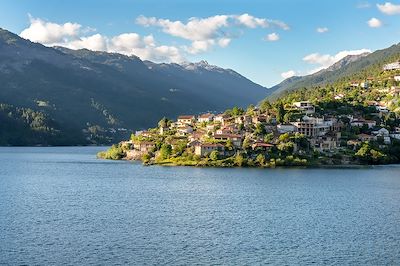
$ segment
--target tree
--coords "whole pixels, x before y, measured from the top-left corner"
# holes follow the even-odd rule
[[[213,161],[217,161],[219,157],[219,152],[215,150],[211,152],[209,156],[209,158]]]
[[[266,131],[265,132],[265,128],[260,122],[258,125],[257,123],[255,130],[254,129],[254,134],[258,135],[261,136],[259,135],[264,135]]]
[[[158,123],[158,127],[163,128],[169,127],[168,126],[168,124],[169,120],[165,117],[163,117]]]
[[[168,159],[170,156],[172,152],[172,148],[171,145],[167,144],[164,143],[161,147],[159,154],[160,159]]]
[[[173,150],[175,154],[180,155],[182,155],[185,150],[187,146],[187,142],[185,141],[180,141],[174,145],[174,150]]]
[[[250,146],[250,139],[247,137],[246,137],[243,142],[242,144],[242,148],[245,150],[249,148]]]
[[[254,115],[254,109],[255,109],[254,105],[250,104],[252,105],[249,105],[246,111],[246,114],[252,116]]]
[[[146,153],[147,154],[143,154],[143,157],[142,155],[141,159],[144,164],[150,163],[149,162],[151,158],[150,154]]]
[[[230,151],[233,150],[234,147],[233,144],[232,140],[228,139],[225,145],[225,148]]]
[[[279,141],[282,142],[288,142],[290,139],[290,135],[289,133],[285,133],[279,136]]]
[[[232,116],[238,116],[243,114],[244,112],[244,110],[243,109],[236,106],[234,107],[233,107],[231,112]]]
[[[272,107],[269,101],[267,100],[263,100],[260,105],[260,111],[263,113],[267,112],[268,110],[272,108]]]
[[[361,147],[356,153],[355,156],[361,160],[363,162],[368,163],[372,163],[376,164],[383,163],[387,160],[387,155],[386,155],[377,149],[373,147],[372,146],[369,142],[365,142]]]
[[[284,106],[282,102],[279,102],[277,105],[276,110],[276,114],[277,112],[276,118],[278,123],[282,123],[284,120],[285,111]]]
[[[238,153],[238,155],[237,153],[234,159],[234,164],[240,167],[244,165],[245,161],[244,157],[242,156],[244,155],[242,155]]]
[[[265,164],[265,156],[262,154],[258,154],[256,158],[256,161],[259,166],[264,166]]]
[[[274,137],[274,134],[273,133],[269,133],[265,135],[264,138],[264,142],[268,143],[272,141]]]

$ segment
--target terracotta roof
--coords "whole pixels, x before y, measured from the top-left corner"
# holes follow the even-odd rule
[[[242,138],[242,135],[236,134],[216,134],[215,133],[214,138]]]
[[[183,116],[178,116],[178,119],[193,119],[196,117],[192,115],[181,115]]]
[[[261,142],[257,142],[253,144],[253,146],[258,147],[274,147],[275,145],[268,143]]]
[[[139,141],[141,142],[137,142],[136,144],[145,145],[155,145],[155,143],[154,142],[146,141]]]
[[[373,138],[375,137],[367,134],[361,133],[363,134],[359,134],[358,137],[369,138]]]
[[[216,144],[201,144],[198,146],[205,147],[224,147],[224,145],[218,143]]]
[[[200,115],[200,118],[209,118],[213,116],[213,114],[209,113],[205,114]]]

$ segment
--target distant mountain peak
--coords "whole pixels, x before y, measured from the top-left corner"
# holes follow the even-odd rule
[[[370,52],[366,52],[361,54],[355,55],[348,55],[342,59],[332,65],[326,69],[324,70],[329,71],[333,71],[337,70],[358,60],[371,54]]]
[[[193,71],[200,70],[217,71],[221,72],[222,71],[232,71],[229,69],[225,69],[218,66],[209,64],[206,60],[202,60],[198,62],[184,62],[179,65],[181,66],[187,70],[191,70]]]

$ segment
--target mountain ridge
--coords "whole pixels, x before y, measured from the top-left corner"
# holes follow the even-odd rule
[[[87,141],[76,144],[95,143],[111,143],[124,137],[110,133],[119,128],[127,130],[126,134],[135,130],[147,128],[164,116],[173,118],[183,113],[198,113],[210,111],[222,111],[233,105],[244,106],[260,101],[270,93],[268,89],[251,81],[233,70],[210,65],[205,62],[178,64],[155,63],[148,61],[142,61],[138,56],[128,56],[114,53],[98,52],[87,50],[74,50],[58,47],[47,47],[37,43],[33,43],[5,30],[0,30],[0,80],[2,84],[0,92],[0,103],[11,105],[17,108],[24,108],[42,112],[59,127],[54,131],[72,135],[82,135]],[[31,144],[43,144],[39,142]]]
[[[387,48],[377,50],[371,53],[365,53],[358,55],[353,55],[347,56],[326,69],[324,69],[316,73],[304,76],[298,76],[289,78],[270,88],[272,92],[270,98],[275,99],[286,92],[306,87],[313,87],[333,83],[342,79],[361,78],[367,78],[368,75],[373,73],[382,68],[384,64],[396,59],[396,58],[400,58],[400,44],[395,44]]]

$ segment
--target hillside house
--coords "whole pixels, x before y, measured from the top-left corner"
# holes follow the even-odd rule
[[[397,132],[392,132],[388,135],[392,138],[395,139],[400,140],[400,132],[395,133]]]
[[[251,145],[251,146],[254,152],[255,151],[263,151],[265,152],[273,148],[276,145],[272,144],[263,142],[256,142]]]
[[[235,147],[240,148],[242,144],[242,136],[238,134],[215,134],[214,137],[214,139],[222,141],[226,141],[230,140]]]
[[[370,141],[374,141],[378,138],[376,136],[365,134],[359,134],[358,136],[358,140],[363,141],[361,142]]]
[[[238,124],[242,124],[247,125],[252,123],[252,117],[248,115],[242,115],[244,116],[239,116],[235,118],[235,123]]]
[[[350,125],[353,127],[362,127],[367,124],[368,128],[372,128],[376,126],[376,121],[372,120],[356,119],[352,121],[351,120]]]
[[[372,134],[376,135],[377,136],[386,137],[384,136],[389,136],[389,131],[385,128],[380,128],[380,129],[373,131],[372,130]]]
[[[360,86],[360,83],[357,81],[352,81],[351,83],[350,81],[350,86],[355,88]]]
[[[212,122],[214,117],[214,115],[210,113],[206,113],[208,114],[203,114],[198,117],[198,121],[199,123],[208,122]]]
[[[265,115],[259,115],[257,116],[253,116],[252,119],[252,123],[255,124],[263,123],[263,124],[267,123],[268,119],[269,118]]]
[[[304,116],[301,121],[291,123],[297,128],[297,132],[304,135],[308,137],[316,137],[325,135],[330,129],[331,125],[332,125],[332,121],[325,121],[324,118],[323,118]]]
[[[177,128],[177,133],[175,133],[179,136],[185,136],[193,132],[193,128],[192,127],[187,125],[188,126],[181,126]]]
[[[155,147],[155,143],[153,142],[145,141],[141,141],[139,142],[135,142],[134,145],[134,149],[141,152],[146,153],[152,151]]]
[[[365,81],[360,83],[360,87],[366,89],[370,87],[369,82]]]
[[[338,140],[336,136],[332,134],[327,134],[324,136],[322,136],[315,139],[313,139],[310,141],[311,145],[313,145],[316,150],[320,151],[320,152],[333,150],[337,148],[338,144]]]
[[[287,133],[292,133],[297,131],[297,129],[295,125],[291,124],[278,124],[277,127],[277,131],[282,134]]]
[[[224,145],[220,144],[199,144],[195,145],[195,154],[202,157],[207,156],[212,152],[215,151],[217,151],[223,155],[225,150]]]
[[[188,139],[189,141],[200,140],[205,136],[205,132],[201,131],[196,131],[189,135]]]
[[[306,114],[314,114],[315,112],[315,107],[308,101],[302,101],[298,102],[294,102],[293,105],[295,108],[301,111]]]
[[[196,121],[196,117],[192,115],[182,115],[184,116],[179,116],[177,120],[177,122],[181,125],[191,125]]]
[[[159,130],[159,134],[162,135],[163,135],[169,131],[169,128],[167,127],[160,127]]]
[[[230,134],[233,132],[228,128],[221,128],[217,130],[216,131],[215,133],[219,135],[224,134]]]
[[[376,136],[377,137],[383,138],[384,143],[386,144],[390,144],[391,142],[390,138],[390,134],[388,130],[385,128],[381,128],[378,130],[372,131],[372,134]]]
[[[382,105],[378,105],[380,106],[376,106],[376,110],[381,113],[388,113],[389,111],[387,107]]]
[[[400,62],[395,62],[387,64],[383,67],[384,72],[385,71],[396,70],[399,70],[400,68]]]
[[[343,94],[338,94],[334,96],[335,101],[336,100],[340,100],[343,99],[345,95]]]
[[[234,119],[232,118],[228,115],[224,114],[219,114],[214,117],[214,122],[217,122],[222,124],[223,125],[224,125],[228,123]]]

